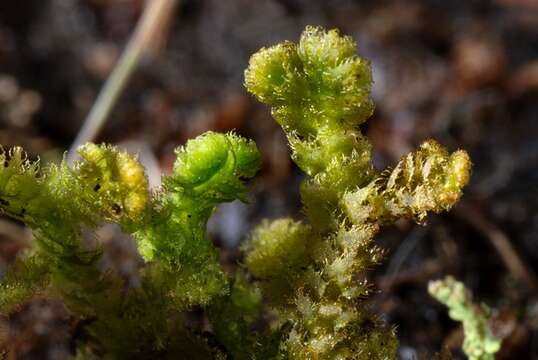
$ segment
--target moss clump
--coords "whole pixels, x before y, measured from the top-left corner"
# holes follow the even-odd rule
[[[254,176],[260,161],[255,144],[234,134],[205,133],[179,149],[172,174],[164,178],[162,189],[155,193],[149,191],[144,171],[136,158],[111,146],[88,144],[79,149],[82,159],[71,169],[64,162],[39,169],[39,163],[28,161],[20,147],[0,154],[0,209],[7,215],[24,222],[34,231],[35,243],[33,250],[20,259],[1,284],[0,311],[9,314],[23,301],[37,292],[61,297],[70,313],[87,324],[77,350],[78,357],[136,358],[251,359],[395,359],[397,346],[396,333],[369,310],[367,298],[372,288],[362,275],[383,258],[383,252],[372,240],[381,226],[404,216],[422,223],[429,211],[447,210],[458,200],[469,177],[470,161],[465,151],[450,153],[433,141],[427,141],[415,152],[406,156],[391,170],[380,171],[372,165],[371,145],[358,128],[374,112],[370,92],[372,80],[370,63],[356,55],[354,41],[336,32],[308,26],[298,44],[287,42],[262,50],[252,56],[244,78],[248,90],[268,106],[288,137],[294,161],[309,177],[300,185],[305,217],[304,221],[287,218],[262,222],[245,246],[245,264],[235,276],[226,274],[219,264],[216,250],[206,235],[206,224],[218,203],[246,198],[245,181]],[[104,222],[115,223],[134,237],[145,263],[139,286],[125,291],[122,281],[110,273],[102,274],[98,267],[101,252],[98,246],[83,246],[82,234]],[[211,332],[187,325],[183,313],[195,307],[208,315]]]
[[[495,353],[499,351],[501,347],[501,339],[493,335],[489,326],[489,319],[490,313],[489,309],[485,304],[477,305],[473,303],[471,292],[467,289],[463,283],[456,281],[452,276],[448,276],[444,279],[430,282],[428,289],[430,294],[440,302],[448,307],[450,318],[463,323],[464,337],[463,350],[470,360],[495,360]]]
[[[337,30],[326,31],[320,28],[307,27],[298,44],[287,42],[261,50],[252,57],[245,75],[246,88],[261,101],[271,106],[273,117],[283,128],[291,146],[293,159],[309,177],[300,186],[306,221],[283,219],[263,224],[253,233],[252,240],[247,244],[246,267],[256,278],[281,324],[290,324],[289,332],[278,348],[283,358],[302,359],[391,359],[396,357],[397,342],[392,329],[388,328],[368,310],[366,299],[372,286],[357,277],[379,262],[383,254],[372,240],[380,226],[404,217],[423,223],[428,211],[448,210],[460,197],[462,187],[469,181],[470,159],[463,150],[450,154],[433,140],[425,141],[417,151],[406,156],[391,170],[380,171],[372,165],[371,145],[358,128],[374,111],[370,94],[372,79],[369,61],[356,56],[354,41],[348,37],[340,36]]]

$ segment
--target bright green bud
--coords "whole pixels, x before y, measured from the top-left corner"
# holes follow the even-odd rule
[[[187,196],[199,197],[215,203],[221,201],[228,201],[238,198],[242,198],[246,190],[243,180],[252,177],[259,168],[260,158],[259,153],[254,142],[248,141],[233,134],[222,134],[210,132],[188,141],[186,145],[176,151],[177,159],[174,165],[173,174],[170,178],[172,186],[180,186]]]

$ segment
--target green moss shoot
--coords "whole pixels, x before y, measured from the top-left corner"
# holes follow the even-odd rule
[[[359,128],[374,111],[371,93],[372,75],[369,61],[357,56],[355,42],[337,31],[307,26],[298,43],[285,42],[254,53],[245,74],[246,89],[267,106],[289,140],[293,159],[307,176],[300,187],[305,218],[266,220],[255,229],[244,246],[245,259],[236,275],[224,272],[218,260],[218,253],[206,233],[207,222],[219,203],[247,199],[246,181],[254,176],[261,162],[255,143],[236,135],[207,132],[176,150],[177,158],[172,173],[164,178],[161,190],[151,192],[142,166],[135,157],[112,146],[87,144],[78,149],[82,159],[71,168],[65,162],[40,168],[39,162],[30,162],[19,147],[0,153],[0,207],[3,213],[27,224],[34,233],[34,248],[19,258],[0,286],[0,312],[10,314],[34,294],[60,297],[73,318],[85,321],[84,335],[77,344],[77,358],[146,359],[152,358],[233,359],[358,359],[395,359],[398,344],[394,330],[369,309],[368,298],[373,289],[364,274],[383,259],[383,251],[373,240],[380,227],[403,217],[424,223],[427,213],[448,210],[458,201],[469,178],[470,160],[464,150],[450,153],[432,139],[424,142],[417,151],[403,157],[392,169],[376,169],[372,163],[372,146]],[[98,265],[102,252],[99,246],[84,246],[83,235],[104,223],[115,223],[134,238],[145,264],[140,273],[141,285],[127,290],[121,279],[111,273],[102,273]],[[197,327],[187,321],[184,314],[196,308],[208,318],[207,328]]]

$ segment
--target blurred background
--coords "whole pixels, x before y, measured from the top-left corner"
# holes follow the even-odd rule
[[[363,128],[374,144],[376,166],[389,166],[430,136],[452,149],[465,148],[474,162],[472,180],[461,203],[450,213],[431,217],[426,228],[405,221],[383,230],[378,240],[387,251],[386,262],[371,274],[378,291],[371,303],[399,331],[401,359],[427,359],[442,348],[449,348],[461,359],[462,330],[448,318],[446,310],[427,295],[427,282],[450,273],[465,282],[477,297],[494,308],[494,332],[505,339],[499,359],[538,359],[538,203],[538,0],[455,1],[247,0],[179,0],[154,36],[144,58],[95,141],[113,143],[140,154],[153,185],[158,186],[160,174],[170,171],[174,158],[173,149],[206,130],[234,131],[256,141],[263,155],[263,167],[252,187],[251,202],[224,204],[210,222],[210,234],[222,251],[222,263],[229,269],[241,258],[239,245],[259,220],[289,215],[301,217],[298,186],[303,176],[290,161],[286,139],[265,108],[248,95],[241,84],[249,56],[259,48],[287,39],[296,41],[306,24],[336,27],[357,41],[360,54],[372,61],[375,84],[372,91],[377,111]],[[0,3],[0,142],[5,148],[21,144],[34,159],[40,153],[43,162],[58,161],[74,140],[102,86],[122,52],[145,6],[142,0],[25,0]],[[0,319],[0,347],[9,349],[8,358],[33,359],[65,359],[72,353],[77,332],[59,301],[35,298],[9,319]],[[106,250],[102,268],[115,270],[134,283],[141,263],[133,244],[114,228],[104,227],[98,235]],[[0,275],[20,252],[27,248],[32,235],[19,224],[0,217]]]

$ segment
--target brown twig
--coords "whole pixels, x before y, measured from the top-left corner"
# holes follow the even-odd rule
[[[534,290],[538,289],[536,277],[530,268],[526,265],[512,245],[507,235],[494,224],[487,220],[480,210],[475,207],[459,206],[456,211],[457,216],[464,220],[484,235],[491,243],[514,278],[526,284],[530,289]]]

